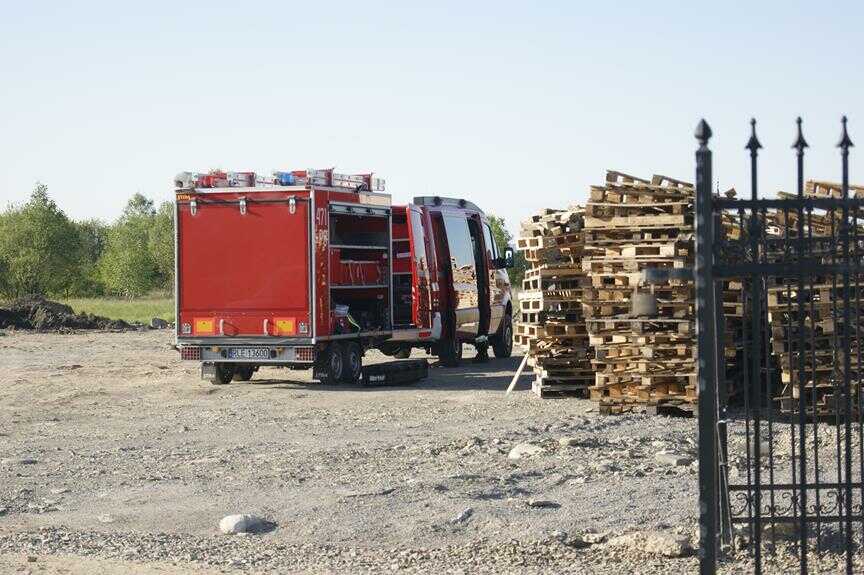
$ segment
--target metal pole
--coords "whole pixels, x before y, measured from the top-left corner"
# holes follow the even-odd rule
[[[762,575],[762,545],[761,460],[761,432],[762,416],[761,411],[762,395],[761,391],[762,372],[761,348],[763,344],[762,305],[762,277],[757,273],[752,273],[751,278],[752,327],[751,332],[751,363],[749,387],[750,401],[750,408],[752,412],[753,454],[753,480],[755,484],[752,491],[753,499],[752,508],[753,512],[752,543],[756,575]],[[751,161],[751,197],[754,201],[758,199],[758,177],[757,173],[758,151],[762,147],[756,135],[756,119],[751,119],[751,136],[746,147],[750,151]],[[760,258],[759,241],[761,234],[761,228],[758,211],[755,204],[751,210],[750,223],[750,239],[752,263],[758,266]]]
[[[717,445],[716,441],[717,401],[714,282],[712,269],[713,259],[712,251],[713,227],[711,182],[712,178],[712,154],[707,144],[712,134],[707,122],[701,120],[694,134],[700,143],[696,153],[696,190],[695,205],[696,217],[695,268],[694,272],[696,292],[696,323],[698,350],[697,371],[698,375],[699,413],[698,425],[699,435],[699,473],[700,575],[712,575],[716,574],[717,550]]]
[[[797,208],[797,260],[799,268],[796,298],[797,307],[798,351],[798,390],[799,396],[798,413],[799,449],[800,453],[798,486],[796,490],[798,499],[795,503],[800,512],[798,527],[799,531],[800,575],[806,575],[808,568],[808,520],[807,497],[807,448],[806,437],[807,383],[806,378],[804,318],[804,268],[805,250],[803,197],[804,183],[804,151],[808,146],[802,132],[802,119],[797,117],[798,136],[793,146],[797,151],[797,197],[799,201]],[[790,330],[790,351],[792,348],[791,328]],[[790,372],[791,370],[791,353],[790,355]]]
[[[843,204],[842,209],[841,234],[842,256],[844,265],[843,278],[843,327],[842,331],[843,351],[843,380],[845,405],[844,430],[845,447],[844,470],[845,480],[843,509],[845,516],[845,546],[846,574],[853,574],[852,499],[852,434],[851,430],[852,410],[851,385],[852,387],[850,325],[851,320],[850,307],[850,275],[849,268],[850,258],[849,231],[849,177],[848,162],[849,148],[853,145],[847,131],[847,117],[842,118],[842,136],[838,145],[841,149],[842,165],[842,194]]]

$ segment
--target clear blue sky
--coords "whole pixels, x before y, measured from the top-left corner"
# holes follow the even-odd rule
[[[24,201],[37,180],[47,183],[51,195],[71,217],[113,219],[136,190],[157,200],[170,199],[172,178],[178,171],[296,169],[334,165],[345,172],[373,170],[385,177],[396,202],[427,193],[466,197],[506,219],[514,232],[522,218],[539,209],[583,201],[590,184],[602,182],[607,167],[640,175],[659,173],[693,181],[694,126],[703,115],[714,128],[715,174],[721,186],[749,190],[745,151],[749,117],[757,116],[763,145],[762,186],[767,192],[794,186],[794,118],[802,114],[811,148],[808,176],[826,179],[839,178],[838,140],[841,114],[849,115],[851,137],[864,148],[864,76],[860,62],[862,3],[818,2],[533,2],[161,2],[7,2],[0,23],[0,205]],[[864,181],[864,151],[852,152],[852,180]]]

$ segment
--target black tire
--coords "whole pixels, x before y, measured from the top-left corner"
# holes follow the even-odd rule
[[[342,381],[351,384],[355,384],[359,383],[362,373],[362,355],[360,347],[357,343],[349,343],[343,347],[343,368]]]
[[[399,359],[406,359],[410,358],[412,350],[409,346],[405,346],[398,349],[393,355],[394,358]]]
[[[319,364],[316,369],[317,377],[321,383],[328,384],[333,384],[337,383],[342,379],[344,370],[344,357],[341,346],[335,342],[319,355]]]
[[[216,385],[226,385],[232,382],[235,372],[234,365],[230,363],[219,362],[215,364],[215,373],[210,380],[211,384]]]
[[[256,371],[255,366],[248,364],[241,364],[234,367],[234,379],[241,381],[248,381],[252,379],[253,375]]]
[[[493,352],[496,358],[507,358],[511,357],[513,346],[513,336],[512,315],[508,313],[504,318],[501,326],[500,331],[492,341]]]
[[[442,364],[447,367],[458,367],[461,362],[463,353],[462,350],[464,344],[455,337],[442,341],[439,345],[439,358]]]

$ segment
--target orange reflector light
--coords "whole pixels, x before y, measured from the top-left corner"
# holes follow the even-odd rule
[[[194,333],[201,335],[211,335],[215,333],[215,318],[194,318]]]
[[[276,335],[296,335],[296,323],[295,318],[291,317],[292,318],[275,318],[274,322]]]

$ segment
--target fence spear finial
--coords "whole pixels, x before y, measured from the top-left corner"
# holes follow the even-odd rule
[[[751,150],[751,155],[755,155],[758,149],[761,149],[762,147],[756,135],[756,119],[752,117],[750,122],[751,126],[751,136],[745,148]]]
[[[841,140],[836,146],[845,150],[854,146],[848,134],[847,127],[847,117],[844,115],[841,120],[842,124],[842,129]]]
[[[695,131],[695,136],[702,146],[706,146],[709,140],[712,136],[712,132],[710,127],[705,119],[701,119]]]
[[[805,148],[809,147],[803,135],[802,128],[802,119],[800,116],[796,119],[797,127],[797,137],[792,147],[797,150],[799,154],[802,154]]]

